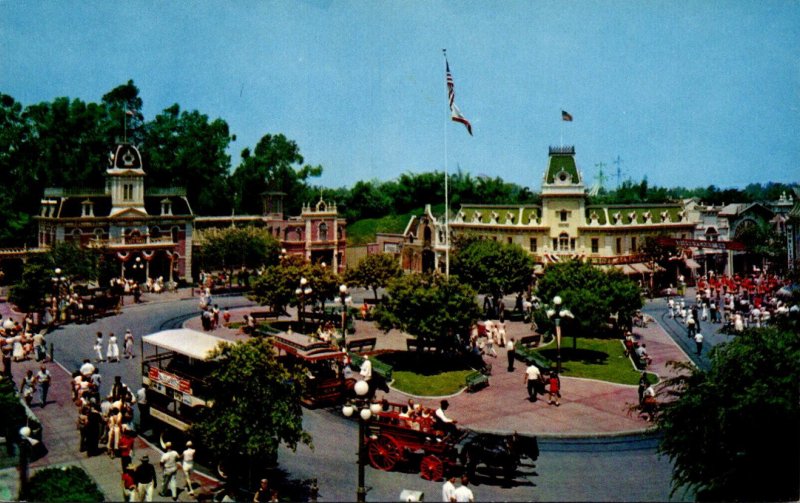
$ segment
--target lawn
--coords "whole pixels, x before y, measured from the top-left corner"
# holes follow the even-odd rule
[[[393,367],[394,388],[409,394],[420,396],[445,396],[454,394],[464,388],[466,377],[475,371],[457,360],[443,360],[441,356],[425,353],[418,355],[413,352],[399,351],[380,355],[379,360]],[[578,377],[629,385],[637,385],[641,373],[634,369],[629,359],[623,355],[623,347],[618,339],[590,339],[578,337],[576,350],[572,348],[572,338],[562,339],[562,375],[569,377]],[[535,350],[551,361],[554,366],[557,359],[557,350],[554,342]],[[651,373],[649,382],[656,382],[658,377]]]
[[[388,215],[378,218],[367,218],[352,223],[347,226],[347,242],[350,246],[367,244],[375,241],[376,233],[402,233],[407,225],[412,215],[419,215],[425,210],[421,208],[410,212],[398,215]],[[443,205],[434,205],[432,211],[437,214],[443,212]]]
[[[577,338],[577,348],[573,349],[571,337],[567,337],[562,340],[561,354],[562,360],[562,375],[569,377],[577,377],[594,379],[616,383],[632,385],[637,385],[641,373],[634,369],[629,358],[624,356],[622,344],[616,339],[597,339]],[[553,362],[557,362],[557,351],[555,341],[546,346],[536,349]],[[652,374],[651,382],[657,379]]]
[[[467,376],[475,372],[462,361],[455,359],[444,359],[438,355],[427,353],[418,354],[414,352],[399,351],[380,355],[377,359],[393,367],[393,387],[403,392],[419,396],[446,396],[456,393],[465,387],[465,381]]]

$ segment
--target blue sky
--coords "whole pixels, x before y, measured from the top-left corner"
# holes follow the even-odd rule
[[[307,163],[323,165],[325,173],[317,182],[328,187],[349,186],[359,179],[392,179],[404,173],[460,168],[474,175],[498,176],[539,191],[549,145],[572,144],[588,186],[595,182],[599,163],[606,164],[607,187],[616,186],[616,157],[621,159],[622,180],[648,178],[650,185],[742,187],[753,182],[800,180],[800,3],[796,1],[482,1],[424,1],[68,2],[0,0],[0,90],[27,105],[63,96],[98,102],[104,93],[132,78],[140,89],[147,120],[174,103],[226,120],[237,139],[230,149],[234,168],[244,147],[253,146],[262,135],[281,133],[297,142]],[[456,88],[456,103],[473,125],[474,137],[448,118],[442,48],[447,48]],[[574,116],[572,123],[561,122],[562,108]]]

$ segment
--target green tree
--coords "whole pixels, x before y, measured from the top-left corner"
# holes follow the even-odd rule
[[[51,279],[55,273],[49,256],[45,255],[34,255],[27,262],[23,268],[22,276],[19,282],[13,285],[10,290],[9,299],[20,310],[24,312],[36,312],[40,310],[44,304],[45,296],[52,293],[54,288]]]
[[[57,242],[51,249],[49,253],[49,261],[54,268],[60,268],[64,277],[71,283],[85,283],[96,282],[98,275],[98,258],[92,249],[83,248],[74,242]]]
[[[253,227],[229,227],[220,229],[210,229],[204,232],[200,249],[200,260],[204,268],[212,270],[216,269],[253,268],[276,265],[280,254],[280,244],[266,229]]]
[[[435,341],[438,347],[453,347],[456,343],[456,337],[468,337],[471,325],[478,319],[479,313],[475,291],[469,286],[460,282],[456,277],[447,278],[440,275],[427,275],[414,273],[393,279],[383,300],[375,309],[375,317],[380,327],[385,330],[396,328],[415,336],[422,341]]]
[[[237,196],[237,213],[260,214],[262,210],[262,194],[267,191],[279,191],[288,195],[285,210],[288,214],[298,214],[303,203],[308,202],[310,195],[306,181],[310,177],[321,176],[322,167],[306,165],[299,167],[304,161],[297,144],[281,134],[275,135],[267,134],[261,138],[252,153],[248,147],[241,152],[242,160],[232,176],[231,184]]]
[[[231,477],[245,479],[250,484],[255,476],[260,478],[264,469],[275,463],[278,447],[282,443],[294,451],[300,442],[311,446],[311,436],[302,428],[302,409],[300,400],[305,388],[305,375],[298,370],[289,370],[277,361],[271,341],[266,338],[253,338],[244,343],[226,344],[216,350],[216,357],[221,365],[209,375],[209,396],[214,406],[202,409],[196,422],[192,425],[191,432],[210,454],[211,459],[217,460]]]
[[[518,245],[504,243],[492,240],[476,238],[471,236],[466,236],[455,240],[455,252],[452,259],[451,271],[467,284],[471,286],[480,293],[492,295],[496,297],[508,293],[525,291],[530,286],[533,270],[533,258]]]
[[[233,208],[228,182],[228,175],[230,167],[230,157],[227,153],[228,146],[235,137],[230,134],[228,124],[222,119],[209,120],[208,116],[197,111],[182,111],[177,103],[164,110],[145,126],[144,140],[141,149],[149,187],[185,187],[189,201],[195,213],[201,215],[215,215],[230,214]]]
[[[800,428],[800,341],[795,326],[794,331],[783,328],[753,329],[711,350],[711,370],[706,372],[692,365],[678,365],[679,376],[665,381],[663,388],[670,398],[664,401],[656,420],[659,430],[664,434],[659,449],[673,461],[673,492],[681,487],[695,490],[698,500],[731,501],[797,501],[800,496]]]
[[[295,291],[298,287],[302,277],[308,278],[311,268],[310,264],[302,257],[291,255],[281,259],[280,263],[266,268],[256,279],[253,283],[253,288],[250,297],[261,305],[269,306],[273,312],[279,313],[284,311],[287,305],[297,305],[297,296]]]
[[[612,315],[618,316],[618,320],[630,320],[637,310],[642,307],[641,291],[638,285],[617,270],[603,271],[589,264],[576,260],[549,265],[537,285],[537,294],[543,302],[548,303],[557,295],[562,298],[564,307],[568,308],[574,315],[574,319],[565,321],[573,326],[569,328],[570,332],[591,335],[600,335]]]
[[[312,289],[311,302],[319,303],[324,311],[326,301],[333,298],[338,292],[338,288],[341,282],[341,278],[328,264],[316,263],[308,266],[305,270],[306,278],[308,281],[308,286]]]
[[[377,302],[378,299],[378,288],[383,288],[387,286],[391,280],[402,275],[402,270],[397,259],[394,255],[387,253],[369,254],[361,260],[354,268],[348,269],[345,273],[345,281],[352,285],[372,289]]]

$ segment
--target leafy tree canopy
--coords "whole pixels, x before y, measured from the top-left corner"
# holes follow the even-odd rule
[[[260,470],[275,463],[278,446],[283,443],[294,451],[300,442],[311,446],[311,436],[302,428],[302,409],[300,399],[304,391],[305,376],[301,371],[287,369],[277,361],[271,341],[265,338],[254,338],[242,343],[222,345],[215,353],[221,365],[209,375],[209,397],[213,403],[213,407],[203,408],[196,422],[192,425],[191,432],[211,454],[211,458],[218,460],[226,468],[229,475],[235,477],[250,473],[251,467]]]
[[[797,501],[800,496],[800,428],[800,341],[795,324],[793,329],[778,327],[750,330],[726,343],[716,346],[711,352],[711,368],[707,373],[691,365],[678,365],[682,375],[665,382],[665,387],[674,400],[667,400],[656,419],[663,436],[659,451],[669,456],[674,464],[673,477],[674,491],[681,487],[693,489],[700,500],[729,501]]]
[[[610,316],[618,314],[620,320],[628,320],[643,306],[640,287],[617,270],[604,271],[576,259],[551,265],[546,268],[544,274],[537,284],[537,296],[545,303],[550,303],[555,296],[560,296],[563,302],[562,306],[568,308],[575,316],[571,322],[579,325],[581,334],[597,334],[608,322]]]
[[[278,242],[266,229],[253,227],[229,227],[221,229],[216,228],[203,231],[203,244],[200,250],[200,261],[207,270],[245,267],[250,269],[277,264],[280,252],[280,246]]]
[[[297,144],[281,134],[274,135],[268,134],[260,139],[254,150],[244,149],[241,154],[242,160],[232,176],[232,183],[235,191],[239,196],[236,207],[240,213],[258,214],[262,213],[262,193],[269,191],[282,192],[290,197],[284,210],[286,214],[299,214],[302,204],[309,201],[310,193],[305,181],[310,177],[321,176],[322,166],[301,165],[304,161]]]
[[[502,294],[525,291],[530,286],[533,270],[533,258],[518,245],[504,243],[492,240],[478,238],[470,236],[465,236],[455,239],[455,252],[452,259],[452,272],[480,293],[489,294],[497,296]]]
[[[393,279],[383,300],[375,309],[375,317],[380,327],[385,330],[396,328],[402,330],[423,340],[436,341],[440,347],[454,346],[456,336],[468,337],[470,326],[480,317],[474,289],[452,276],[448,278],[438,275],[427,275],[414,273]]]
[[[353,285],[372,289],[376,300],[378,299],[377,289],[387,287],[391,280],[402,275],[402,271],[398,261],[394,255],[387,253],[369,254],[361,260],[355,267],[347,270],[345,274],[345,281]]]

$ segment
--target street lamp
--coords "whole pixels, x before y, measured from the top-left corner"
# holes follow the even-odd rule
[[[361,380],[355,383],[354,389],[356,396],[352,403],[348,402],[342,407],[342,412],[345,417],[351,417],[358,408],[359,410],[358,460],[358,473],[357,502],[362,503],[366,501],[365,473],[366,425],[373,415],[378,413],[381,409],[380,403],[371,403],[367,396],[369,389],[368,382]]]
[[[55,276],[51,278],[54,286],[55,292],[55,298],[56,302],[55,311],[55,315],[56,321],[60,321],[61,315],[61,286],[65,283],[66,279],[62,274],[62,269],[57,266],[54,270]]]
[[[562,318],[572,318],[573,316],[569,310],[565,308],[561,309],[562,300],[560,296],[555,296],[552,301],[555,309],[548,309],[547,312],[548,317],[554,320],[556,331],[557,355],[557,370],[558,374],[561,374],[561,328],[560,323]],[[575,337],[573,334],[573,349],[576,349],[576,344]]]
[[[342,345],[346,350],[346,322],[347,306],[352,303],[352,298],[348,296],[349,291],[346,284],[341,284],[339,287],[339,299],[341,306],[341,321],[342,341]]]
[[[144,268],[145,267],[141,260],[141,257],[137,256],[135,260],[135,262],[132,267],[136,271],[141,271],[136,275],[137,279],[141,276],[141,272]]]
[[[300,309],[298,315],[298,322],[300,323],[302,332],[305,332],[305,324],[304,317],[305,303],[308,296],[312,293],[312,289],[308,285],[308,280],[304,277],[300,277],[299,287],[295,291],[296,295],[298,296]]]

